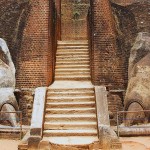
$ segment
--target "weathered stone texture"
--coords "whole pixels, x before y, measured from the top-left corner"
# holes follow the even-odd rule
[[[112,3],[111,6],[112,6],[113,14],[115,21],[116,34],[117,34],[116,38],[117,46],[118,51],[120,51],[122,55],[122,59],[124,76],[124,89],[126,89],[128,81],[128,61],[130,54],[130,50],[133,45],[134,42],[138,31],[137,30],[137,26],[135,18],[133,13],[129,10],[124,7],[117,5]]]
[[[137,2],[142,1],[144,0],[110,0],[110,1],[119,5],[126,6],[126,5],[130,5]]]
[[[0,115],[2,123],[6,121],[7,121],[11,124],[9,125],[15,126],[17,125],[17,121],[16,114],[14,113],[8,113],[6,112],[17,111],[18,109],[18,105],[16,99],[14,95],[15,85],[15,68],[13,63],[12,60],[9,50],[6,43],[3,39],[0,38],[0,73],[0,111],[5,112],[7,113],[0,113]]]
[[[109,111],[110,123],[112,125],[116,125],[117,123],[117,113],[118,111],[122,111],[123,109],[123,92],[110,92],[110,90],[107,97],[108,101],[108,107]],[[118,118],[121,119],[121,116]]]
[[[150,6],[150,1],[148,0],[139,0],[141,1],[136,0],[136,3],[134,3],[126,7],[129,10],[134,14],[137,25],[137,28],[138,32],[150,32],[150,9],[149,10]]]
[[[113,15],[115,20],[115,24],[117,36],[117,42],[118,50],[122,52],[122,57],[124,71],[125,87],[127,87],[128,79],[128,60],[130,56],[130,51],[133,45],[138,32],[150,32],[150,27],[149,25],[150,21],[149,12],[150,2],[146,0],[139,0],[141,1],[135,0],[128,0],[124,1],[118,0],[112,0],[113,3],[111,4],[113,12]]]
[[[148,108],[149,104],[149,89],[150,75],[149,71],[150,67],[150,63],[149,59],[150,55],[150,37],[145,33],[139,33],[139,34],[133,47],[131,50],[131,53],[129,61],[129,72],[128,70],[129,76],[129,81],[125,99],[125,105],[128,105],[129,101],[136,100],[144,101],[141,103],[144,105],[143,108]],[[127,110],[127,106],[126,107]]]
[[[16,67],[17,67],[17,61],[16,63],[17,55],[17,54],[20,49],[21,44],[22,40],[22,35],[28,14],[29,6],[29,0],[23,0],[19,1],[15,0],[1,0],[0,3],[1,8],[0,11],[0,37],[6,40],[7,43],[10,50],[10,52],[12,56],[13,61]]]
[[[23,119],[22,117],[23,124],[29,125],[31,121],[32,110],[33,108],[34,92],[34,89],[22,89],[18,91],[15,91],[15,95],[18,102],[20,111],[22,111],[22,115]]]
[[[129,110],[132,111],[137,110],[150,109],[150,92],[149,94],[150,88],[150,38],[149,33],[139,33],[136,39],[134,46],[132,47],[130,56],[129,61],[129,69],[128,71],[129,75],[129,79],[128,86],[126,94],[124,103],[125,107],[125,110]],[[138,114],[138,118],[143,118],[143,114],[139,115]],[[131,114],[130,119],[134,117],[131,117],[131,116],[135,116],[135,114]]]
[[[149,9],[148,11],[149,5],[149,1],[145,0],[139,0],[141,1],[133,0],[125,1],[117,0],[113,0],[111,4],[113,15],[115,22],[116,37],[118,52],[119,50],[122,54],[122,58],[124,77],[124,87],[125,91],[128,83],[128,69],[130,53],[132,47],[135,41],[137,34],[141,31],[145,32],[145,31],[149,32]],[[118,98],[116,102],[112,96],[108,97],[109,103],[109,111],[111,112],[115,112],[123,109],[123,105],[120,105],[120,101]],[[116,120],[116,115],[113,116],[113,113],[111,113],[112,123],[114,122],[115,123],[113,120]],[[143,55],[145,50],[144,49],[143,53],[138,53],[139,57],[138,55],[137,59],[141,59],[140,54],[141,56]],[[121,95],[121,97],[123,103],[123,98]]]

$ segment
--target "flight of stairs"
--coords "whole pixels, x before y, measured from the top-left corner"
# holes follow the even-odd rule
[[[49,140],[50,142],[59,144],[70,145],[87,145],[95,141],[98,141],[97,128],[96,108],[95,99],[94,87],[91,83],[90,76],[90,68],[88,44],[87,41],[73,41],[71,42],[64,41],[58,42],[58,46],[56,56],[55,80],[54,84],[49,87],[47,93],[47,99],[45,113],[45,119],[44,126],[43,137]]]
[[[59,41],[58,44],[56,56],[56,61],[55,76],[55,80],[73,80],[77,81],[77,80],[81,81],[86,80],[90,80],[90,62],[88,45],[87,41],[77,42],[65,42]]]

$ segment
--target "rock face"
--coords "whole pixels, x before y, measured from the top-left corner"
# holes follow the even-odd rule
[[[22,36],[23,32],[28,16],[28,12],[30,8],[29,4],[29,0],[0,0],[0,7],[1,5],[0,14],[0,37],[6,40],[12,57],[13,59],[14,64],[17,66],[17,54],[19,53],[22,41]]]
[[[150,1],[148,0],[124,0],[126,1],[120,0],[110,0],[111,4],[111,6],[115,22],[116,31],[117,35],[117,39],[118,52],[119,50],[122,54],[122,60],[124,64],[124,74],[125,84],[125,88],[127,87],[128,79],[128,71],[127,73],[128,67],[128,60],[130,56],[130,51],[133,46],[138,33],[141,32],[148,32],[150,31],[149,20],[149,15],[150,9],[149,11]]]
[[[128,86],[126,94],[124,103],[125,107],[125,110],[132,111],[138,111],[148,109],[150,109],[150,34],[148,33],[141,33],[143,32],[139,33],[136,39],[134,46],[132,47],[130,56],[129,60],[129,64],[128,73],[129,79]],[[149,113],[140,113],[136,114],[132,113],[128,113],[126,117],[126,118],[130,119],[134,119],[133,118],[140,120],[136,122],[132,120],[126,122],[127,125],[134,124],[138,122],[148,121],[149,119]],[[146,121],[145,119],[143,120],[142,118],[145,118],[146,116]]]
[[[5,41],[4,40],[0,38],[0,57],[0,111],[5,111],[9,112],[10,111],[14,111],[18,110],[18,105],[14,95],[15,85],[15,68],[11,58],[10,53]],[[9,114],[5,113],[7,114],[1,114],[1,118],[4,120],[7,119],[10,123],[13,127],[14,126],[17,124],[16,118],[16,114]]]
[[[0,54],[1,54],[0,65],[0,88],[12,87],[15,88],[15,68],[13,63],[11,57],[10,53],[5,41],[4,40],[0,38],[0,51],[1,49]]]

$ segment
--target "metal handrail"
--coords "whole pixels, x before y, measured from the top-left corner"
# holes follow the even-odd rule
[[[120,121],[119,117],[121,113],[123,116],[123,118],[121,119],[124,123],[125,120],[140,120],[138,121],[146,119],[144,118],[138,118],[140,119],[135,118],[131,119],[127,118],[126,119],[124,115],[127,113],[137,113],[142,112],[147,113],[145,112],[150,112],[150,110],[141,110],[137,111],[118,111],[117,114],[117,134],[119,138],[120,134],[119,131],[120,133],[119,127],[120,129],[120,122],[118,121]],[[150,126],[140,126],[142,125],[138,126],[139,125],[135,126],[127,126],[129,127],[124,126],[121,128],[150,128]]]

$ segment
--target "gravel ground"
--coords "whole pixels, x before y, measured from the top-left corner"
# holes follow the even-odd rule
[[[150,137],[121,137],[120,140],[122,143],[123,149],[121,150],[150,150]],[[18,150],[18,148],[17,148],[20,141],[21,140],[0,140],[0,150]]]
[[[18,145],[20,141],[21,140],[0,140],[0,150],[18,150]]]

